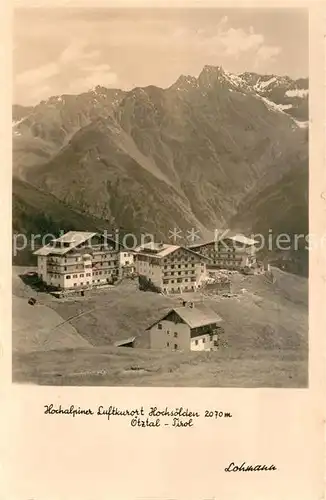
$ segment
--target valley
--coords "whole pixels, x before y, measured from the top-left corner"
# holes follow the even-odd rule
[[[216,228],[229,227],[245,231],[265,232],[268,224],[276,234],[281,228],[289,232],[297,231],[298,226],[306,235],[308,231],[308,208],[306,180],[308,176],[308,130],[305,125],[308,118],[308,80],[249,73],[234,75],[217,66],[205,66],[198,77],[182,76],[170,87],[165,89],[152,86],[125,91],[98,87],[79,95],[54,96],[32,108],[13,107],[13,212],[15,232],[36,232],[60,229],[117,227],[133,233],[149,232],[159,239],[167,238],[171,229],[198,230],[203,239]],[[16,263],[32,263],[29,254],[14,257]]]

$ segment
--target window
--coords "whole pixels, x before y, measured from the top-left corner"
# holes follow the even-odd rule
[[[162,330],[162,324],[160,323],[159,322],[157,326],[159,330]]]
[[[217,347],[218,345],[218,341],[216,340],[214,340],[214,346]]]
[[[75,273],[73,276],[73,278],[77,278],[78,277]]]
[[[178,345],[176,344],[174,344],[174,350],[177,350],[178,349]]]
[[[178,278],[177,281],[177,283],[182,283],[182,278]]]
[[[66,279],[70,279],[71,277],[72,276],[68,275],[67,274]]]
[[[178,337],[178,333],[176,332],[174,332],[174,337],[177,338]]]
[[[167,346],[168,348],[170,344],[168,343],[170,342],[167,342]]]
[[[167,329],[167,335],[171,334],[170,333],[169,329],[168,331]]]
[[[195,345],[198,345],[198,340],[195,340]]]
[[[79,283],[82,285],[80,286],[83,286],[83,282]]]
[[[67,269],[66,265],[64,268],[65,272]]]
[[[206,341],[205,337],[204,339],[203,337],[202,342],[205,343]]]
[[[88,277],[91,276],[91,273],[86,273],[87,278]]]
[[[74,283],[75,288],[77,285],[77,283]]]

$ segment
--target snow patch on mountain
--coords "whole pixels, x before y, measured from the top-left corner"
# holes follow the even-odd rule
[[[309,121],[303,121],[295,120],[294,118],[294,121],[300,129],[301,128],[308,128],[309,126]]]
[[[293,105],[291,104],[280,104],[278,105],[281,110],[289,109],[293,108]]]
[[[254,86],[254,89],[258,91],[264,90],[273,83],[277,81],[277,78],[275,77],[273,77],[266,81],[261,81],[261,78],[259,78],[257,82]]]
[[[285,114],[282,108],[282,105],[278,105],[268,99],[264,97],[260,96],[257,95],[257,97],[261,99],[269,109],[273,111],[278,112]]]
[[[292,90],[287,90],[285,93],[286,96],[291,97],[298,97],[303,98],[307,96],[309,92],[309,90],[307,89],[294,89]]]

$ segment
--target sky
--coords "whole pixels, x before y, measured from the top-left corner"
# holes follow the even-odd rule
[[[26,8],[16,7],[14,11],[13,38],[13,86],[14,102],[24,105],[33,105],[53,95],[76,94],[86,91],[97,85],[116,88],[129,89],[137,86],[156,85],[164,88],[170,86],[181,74],[197,76],[205,65],[216,65],[235,73],[253,71],[258,73],[286,75],[296,78],[308,76],[308,15],[305,9],[280,9],[162,8],[133,9],[105,8],[77,8],[67,6],[52,8]]]

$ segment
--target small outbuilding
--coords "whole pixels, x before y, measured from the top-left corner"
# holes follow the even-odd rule
[[[135,336],[119,341],[115,342],[115,347],[126,347],[133,348],[135,343],[136,338]]]

